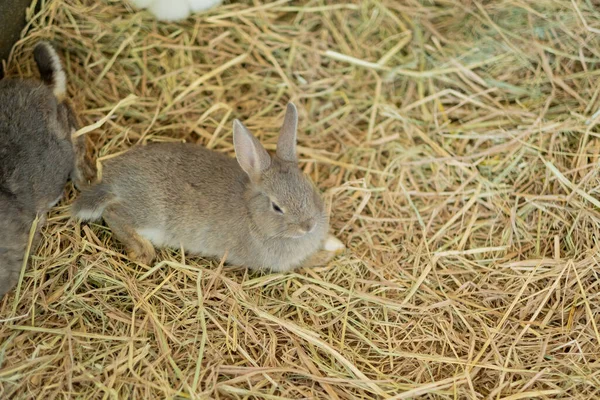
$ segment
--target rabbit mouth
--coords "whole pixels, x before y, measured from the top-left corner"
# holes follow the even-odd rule
[[[313,233],[314,229],[309,230],[311,231],[301,230],[299,230],[289,235],[288,234],[288,238],[293,239],[299,239],[307,236]]]
[[[305,232],[303,233],[299,233],[288,236],[288,238],[293,239],[299,239],[306,236],[309,233]]]

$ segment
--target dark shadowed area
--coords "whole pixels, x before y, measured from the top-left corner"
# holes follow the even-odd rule
[[[25,26],[26,21],[25,17],[27,8],[30,4],[32,0],[1,0],[0,5],[0,79],[3,75],[3,66],[2,61],[7,60],[13,45],[19,38],[22,31]]]

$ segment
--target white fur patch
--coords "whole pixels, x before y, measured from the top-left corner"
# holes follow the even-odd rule
[[[189,17],[191,12],[189,4],[187,0],[157,0],[149,6],[148,10],[155,15],[158,20],[165,21],[176,21],[185,19]]]
[[[136,230],[139,235],[145,238],[155,245],[155,246],[160,247],[165,246],[166,242],[166,235],[164,231],[158,228],[145,228]]]
[[[103,212],[103,208],[98,208],[100,209],[81,209],[77,212],[76,217],[81,220],[86,221],[95,221],[101,218]]]
[[[47,52],[50,57],[52,65],[54,85],[53,90],[54,95],[59,99],[64,97],[66,93],[66,75],[62,66],[62,64],[58,55],[52,46],[46,44],[44,46]]]
[[[216,6],[222,4],[222,0],[129,0],[135,7],[143,9],[146,8],[159,20],[166,21],[175,21],[185,19],[193,12],[198,12],[207,10]]]
[[[338,253],[342,252],[345,248],[345,245],[338,239],[331,235],[329,235],[324,244],[324,250],[331,252]]]

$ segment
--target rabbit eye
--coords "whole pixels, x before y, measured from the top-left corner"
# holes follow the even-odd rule
[[[272,207],[274,211],[278,213],[283,214],[283,211],[276,203],[272,202]]]

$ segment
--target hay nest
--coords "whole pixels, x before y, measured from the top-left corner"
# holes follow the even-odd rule
[[[147,12],[135,12],[120,0],[44,0],[38,13],[31,12],[28,32],[15,48],[7,66],[8,75],[35,76],[31,47],[40,38],[52,39],[64,57],[69,76],[69,90],[84,125],[100,124],[88,133],[100,162],[139,143],[190,140],[232,155],[231,121],[239,117],[272,147],[288,99],[299,104],[301,164],[324,191],[332,214],[332,230],[350,249],[326,267],[285,274],[261,274],[222,266],[219,261],[185,257],[180,251],[161,251],[156,267],[132,264],[103,224],[78,224],[69,219],[69,205],[77,193],[71,188],[50,216],[41,247],[33,255],[18,288],[0,302],[0,398],[299,398],[348,399],[364,398],[495,399],[556,398],[587,399],[600,397],[600,280],[598,276],[600,108],[598,79],[600,16],[589,1],[418,1],[378,0],[346,2],[236,1],[178,24],[157,23]]]

